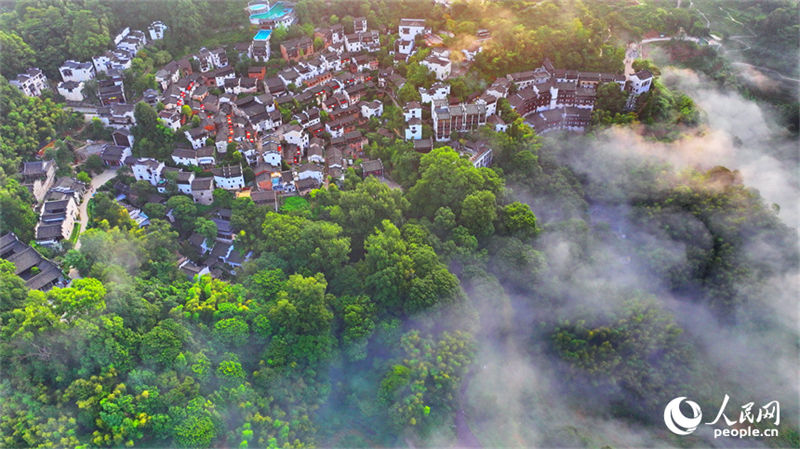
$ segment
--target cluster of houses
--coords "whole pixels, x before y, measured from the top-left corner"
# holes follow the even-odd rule
[[[20,240],[14,233],[9,232],[0,236],[0,258],[12,262],[15,267],[15,274],[23,279],[27,288],[46,291],[55,286],[66,286],[66,280],[57,264],[45,258],[33,248]]]
[[[38,244],[46,246],[55,245],[62,241],[70,238],[79,216],[79,206],[87,188],[86,184],[73,178],[67,177],[56,178],[55,173],[56,169],[54,161],[49,160],[44,161],[24,162],[21,172],[23,185],[27,187],[36,201],[36,209],[40,218],[35,228],[35,240]]]
[[[542,66],[531,71],[509,74],[506,78],[509,83],[495,84],[487,93],[494,98],[485,97],[487,104],[499,95],[506,91],[511,83],[517,88],[513,95],[504,95],[517,113],[524,117],[540,134],[559,129],[582,131],[590,124],[592,113],[596,99],[598,86],[605,83],[615,83],[633,99],[649,90],[654,76],[644,69],[627,77],[621,74],[615,74],[558,69],[554,68],[550,60],[546,58]]]
[[[226,271],[235,272],[243,263],[251,258],[252,252],[243,254],[235,248],[235,235],[231,226],[231,209],[222,208],[213,212],[210,220],[214,222],[217,228],[217,235],[212,240],[195,232],[189,236],[188,243],[195,253],[197,257],[188,257],[181,255],[178,262],[179,267],[190,279],[195,276],[208,274],[214,277],[219,277]]]
[[[102,79],[98,79],[98,86],[97,93],[102,105],[126,102],[123,84],[123,71],[131,67],[132,60],[135,56],[148,42],[148,36],[151,41],[162,39],[167,28],[161,21],[155,21],[148,28],[147,33],[140,30],[131,30],[127,27],[113,38],[115,48],[92,58],[91,62],[83,62],[72,60],[66,60],[59,69],[62,81],[57,84],[57,90],[67,101],[80,102],[85,100],[84,88],[86,82],[96,79],[98,74],[107,75]],[[9,82],[17,87],[27,96],[40,96],[43,91],[49,88],[48,81],[40,69],[36,68],[30,68]]]
[[[270,77],[263,63],[238,74],[231,63],[245,56],[260,64],[270,59],[270,40],[274,28],[296,22],[293,6],[284,2],[253,1],[247,7],[251,23],[260,26],[251,42],[234,46],[230,58],[225,48],[201,49],[189,58],[170,62],[154,73],[159,89],[145,91],[143,102],[163,105],[157,116],[162,125],[186,136],[186,143],[178,143],[167,160],[133,157],[134,104],[127,104],[122,87],[121,72],[147,41],[145,33],[126,29],[114,38],[116,49],[87,62],[66,61],[60,70],[63,80],[58,89],[68,100],[81,101],[83,83],[102,73],[106,75],[99,89],[102,105],[94,115],[112,130],[112,142],[97,144],[100,157],[108,167],[128,166],[136,180],[148,182],[160,192],[189,195],[197,204],[212,205],[214,189],[223,189],[278,210],[281,196],[302,195],[325,184],[343,180],[346,169],[359,161],[363,176],[384,176],[381,160],[363,160],[367,140],[361,130],[371,120],[383,117],[384,105],[381,100],[364,98],[368,91],[393,95],[406,81],[392,66],[380,70],[375,53],[381,48],[380,33],[369,29],[365,17],[353,18],[353,33],[346,34],[341,24],[315,30],[314,36],[324,43],[318,50],[307,36],[280,43],[280,55],[289,65]],[[588,127],[600,83],[615,83],[633,99],[649,90],[653,76],[644,70],[629,76],[555,69],[547,58],[541,67],[497,79],[483,92],[472,95],[463,102],[453,98],[448,81],[452,68],[449,49],[436,47],[421,62],[437,79],[429,88],[419,87],[420,100],[401,105],[405,125],[399,136],[411,142],[416,152],[430,152],[435,143],[449,143],[477,167],[491,166],[493,153],[488,142],[461,142],[455,137],[487,125],[500,132],[508,129],[498,110],[498,101],[503,97],[539,134],[558,129],[580,131]],[[40,219],[36,229],[36,242],[47,246],[71,237],[85,185],[69,178],[55,181],[53,161],[26,163],[22,171],[25,183],[37,199]],[[180,267],[187,275],[217,273],[225,266],[236,267],[249,257],[236,251],[228,211],[218,210],[213,218],[219,231],[215,242],[193,233],[189,241],[200,257],[182,258]],[[435,40],[423,19],[401,18],[397,31],[399,36],[390,52],[396,62],[408,60],[420,43]],[[22,90],[38,91],[42,82],[32,69],[16,80]],[[150,219],[140,210],[121,202],[139,226],[146,226]],[[147,29],[150,40],[162,38],[166,26],[156,21]],[[489,38],[488,32],[480,29],[476,43]],[[397,137],[391,131],[379,128],[379,133],[390,138]],[[120,201],[131,191],[119,185]],[[423,138],[423,128],[430,125],[431,136]],[[473,57],[480,49],[479,45],[470,50]]]

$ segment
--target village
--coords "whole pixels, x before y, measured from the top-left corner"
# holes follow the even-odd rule
[[[393,66],[381,66],[375,53],[381,50],[381,31],[369,29],[365,17],[356,17],[346,28],[341,24],[314,30],[314,36],[280,41],[280,53],[272,52],[270,40],[277,27],[289,27],[297,22],[291,2],[252,1],[246,9],[253,32],[253,40],[225,48],[199,49],[192,56],[169,62],[154,73],[159,89],[147,89],[140,98],[126,98],[123,73],[139,51],[171,31],[163,22],[154,22],[144,31],[125,28],[113,39],[115,49],[86,61],[65,60],[60,68],[61,82],[47,80],[40,69],[30,68],[10,82],[28,96],[37,96],[53,86],[87,122],[98,119],[111,130],[111,141],[88,142],[83,152],[98,155],[107,169],[89,183],[68,177],[56,177],[54,160],[26,161],[20,169],[24,183],[35,198],[39,220],[35,230],[35,244],[59,250],[86,230],[89,199],[100,189],[108,190],[138,226],[148,226],[150,217],[137,204],[152,202],[165,204],[172,195],[183,195],[207,209],[206,217],[217,226],[214,240],[192,231],[182,236],[195,251],[181,256],[180,269],[189,277],[205,274],[221,277],[234,272],[251,256],[237,251],[230,208],[212,206],[219,189],[279,212],[288,198],[307,196],[314,189],[343,182],[349,169],[363,177],[373,176],[392,184],[380,158],[370,159],[363,150],[370,142],[367,133],[376,133],[386,139],[412,141],[414,150],[424,154],[439,146],[450,145],[477,167],[492,166],[492,146],[470,135],[484,126],[501,133],[510,126],[497,104],[504,99],[539,135],[555,131],[581,132],[589,128],[599,85],[613,82],[627,95],[629,105],[650,89],[654,76],[645,69],[628,75],[557,69],[547,58],[531,70],[497,78],[485,91],[472,93],[465,102],[451,95],[452,53],[422,19],[403,18],[392,31],[397,37],[389,51],[395,63],[406,62],[422,48],[431,48],[421,63],[436,80],[429,88],[419,87],[420,101],[399,102],[397,94],[406,81]],[[12,261],[29,288],[45,289],[69,282],[58,267],[11,233],[0,239],[0,257]],[[144,102],[156,109],[159,124],[180,137],[166,158],[135,157],[136,103]],[[155,192],[143,200],[120,178],[122,174],[150,184]],[[470,62],[481,49],[480,42],[491,38],[487,30],[480,30],[472,47],[462,50],[458,59]],[[388,128],[385,107],[391,106],[402,110],[403,129]],[[99,106],[88,104],[84,85],[96,81]],[[267,76],[266,62],[280,58],[287,64],[273,76]],[[251,61],[246,71],[236,71],[237,61]],[[169,209],[165,217],[174,224],[175,216]],[[322,48],[315,48],[314,41],[322,41]]]

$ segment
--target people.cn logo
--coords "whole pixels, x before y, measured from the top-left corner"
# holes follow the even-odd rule
[[[664,412],[664,420],[665,424],[669,430],[678,435],[688,435],[695,431],[702,420],[702,412],[699,405],[695,401],[686,400],[686,397],[677,397],[669,402],[666,406]],[[691,409],[692,416],[688,417],[684,415],[680,408],[681,404],[684,400]]]

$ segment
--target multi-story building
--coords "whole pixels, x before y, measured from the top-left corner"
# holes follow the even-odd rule
[[[400,39],[413,41],[417,35],[424,35],[426,31],[425,19],[414,19],[404,18],[399,21],[398,32]]]
[[[159,21],[154,21],[149,25],[148,29],[148,33],[150,37],[150,40],[158,40],[163,39],[164,33],[168,28],[163,22]]]
[[[23,184],[33,195],[37,202],[41,202],[45,195],[52,185],[55,178],[55,162],[52,160],[46,160],[44,161],[24,162],[23,167],[21,172]]]
[[[151,158],[140,158],[133,161],[131,167],[134,177],[137,181],[142,180],[149,182],[151,185],[156,186],[162,182],[162,174],[164,167],[164,163]]]
[[[214,174],[214,184],[220,188],[227,190],[238,190],[244,187],[245,184],[241,165],[229,165],[212,169],[212,173]]]
[[[19,88],[25,95],[30,97],[35,96],[40,96],[44,90],[48,89],[47,79],[39,68],[28,68],[26,72],[18,75],[17,78],[9,81],[13,85]]]
[[[47,246],[54,245],[63,240],[69,239],[72,233],[78,213],[78,207],[74,197],[70,196],[64,199],[53,201],[46,201],[42,206],[40,213],[40,218],[35,230],[35,239],[38,244]]]
[[[449,141],[453,132],[464,132],[476,129],[480,126],[486,124],[486,109],[484,105],[478,104],[461,104],[453,106],[448,105],[446,101],[442,100],[437,100],[432,103],[433,130],[436,141]]]
[[[66,60],[59,69],[63,81],[85,82],[94,79],[96,75],[95,68],[91,62],[80,62],[72,60]]]
[[[297,61],[300,59],[313,54],[314,53],[313,42],[309,37],[302,37],[301,38],[293,39],[282,42],[280,46],[282,58],[287,61]]]

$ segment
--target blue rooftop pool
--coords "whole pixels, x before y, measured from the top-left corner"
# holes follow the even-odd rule
[[[292,12],[292,8],[282,2],[276,2],[267,12],[259,13],[250,15],[250,19],[270,19],[270,20],[279,18],[291,12]]]
[[[267,40],[269,39],[272,32],[272,30],[263,30],[263,29],[258,31],[258,33],[254,36],[253,40]]]

